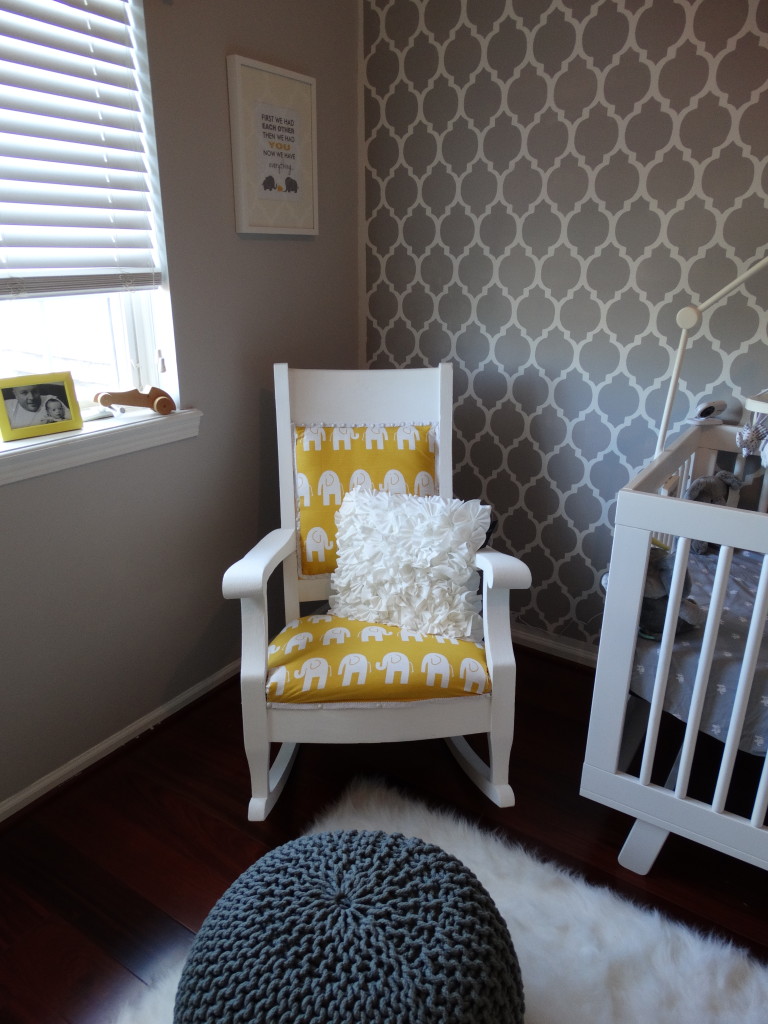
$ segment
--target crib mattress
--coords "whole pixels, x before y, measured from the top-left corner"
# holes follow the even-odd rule
[[[700,727],[702,731],[722,741],[726,738],[734,702],[763,556],[754,552],[735,551],[732,563],[727,597],[721,620]],[[675,641],[664,704],[664,709],[682,721],[687,721],[698,663],[704,627],[682,635]],[[764,633],[739,746],[748,753],[764,756],[768,745],[768,644]],[[632,692],[648,701],[652,699],[660,650],[659,642],[638,638],[630,685]],[[717,555],[699,555],[691,553],[688,567],[692,583],[691,597],[703,608],[708,608],[717,564]]]

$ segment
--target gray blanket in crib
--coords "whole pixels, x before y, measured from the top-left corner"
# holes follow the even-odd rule
[[[700,727],[703,731],[724,742],[727,735],[742,665],[746,640],[763,556],[754,552],[738,551],[734,553],[728,585],[726,602],[721,619]],[[688,718],[704,627],[679,636],[675,643],[664,703],[665,710],[685,722]],[[746,752],[764,756],[768,745],[768,642],[764,632],[739,745]],[[660,650],[660,643],[638,638],[630,686],[631,691],[649,701],[652,697]],[[689,566],[692,582],[691,596],[703,608],[708,608],[717,562],[717,554],[703,555],[690,554]]]

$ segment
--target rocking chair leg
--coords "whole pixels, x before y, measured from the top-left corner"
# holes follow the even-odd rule
[[[493,742],[489,736],[491,767],[472,749],[465,737],[450,737],[446,741],[451,752],[467,775],[496,806],[503,807],[513,806],[515,802],[514,792],[508,782],[509,753],[511,748],[511,740],[508,745],[499,741]],[[501,755],[506,749],[506,757]]]
[[[298,743],[282,743],[274,762],[265,775],[264,784],[259,785],[255,774],[252,774],[252,783],[253,795],[249,801],[248,814],[248,821],[264,821],[282,792],[298,752]]]
[[[505,733],[491,732],[488,737],[490,776],[490,782],[494,789],[496,795],[490,798],[500,807],[514,806],[515,802],[514,793],[509,783],[510,760],[513,737],[510,731]]]

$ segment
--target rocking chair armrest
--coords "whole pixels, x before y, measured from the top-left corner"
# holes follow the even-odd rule
[[[239,599],[261,595],[271,574],[285,558],[295,552],[297,544],[296,530],[280,528],[272,531],[263,538],[242,558],[227,569],[224,575],[222,587],[224,598]]]
[[[530,587],[532,582],[531,572],[527,565],[514,556],[488,548],[484,548],[477,553],[475,561],[476,568],[483,572],[485,585],[489,588],[514,589],[526,589]]]

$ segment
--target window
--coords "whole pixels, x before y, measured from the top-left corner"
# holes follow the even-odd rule
[[[0,0],[0,377],[65,370],[72,371],[81,404],[91,399],[96,391],[156,384],[176,392],[168,294],[165,286],[161,215],[154,162],[154,145],[140,0]]]

